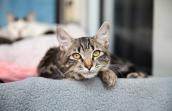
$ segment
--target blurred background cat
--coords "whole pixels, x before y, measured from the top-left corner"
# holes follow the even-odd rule
[[[6,13],[7,22],[8,21],[6,26],[2,29],[1,33],[3,37],[4,38],[12,40],[22,39],[23,38],[32,37],[40,35],[45,34],[55,33],[55,25],[54,27],[49,25],[45,23],[43,23],[36,21],[36,18],[33,12],[28,13],[27,15],[22,18],[19,18],[12,14],[12,13],[11,14],[10,12]]]

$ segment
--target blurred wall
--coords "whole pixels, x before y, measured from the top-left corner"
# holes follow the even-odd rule
[[[115,28],[115,25],[114,27],[115,21],[115,17],[114,13],[115,9],[114,11],[115,7],[115,0],[104,0],[104,5],[103,3],[104,7],[104,13],[103,11],[104,21],[108,21],[110,24],[111,29],[110,32],[110,50],[113,54],[115,51],[115,47],[114,49],[115,43],[115,39],[114,35],[115,31],[114,32]]]
[[[81,25],[85,30],[87,35],[94,36],[97,31],[99,27],[100,17],[99,13],[100,9],[100,0],[61,0],[61,15],[60,22],[63,23],[76,23]]]
[[[88,35],[92,36],[95,35],[95,34],[99,28],[100,17],[99,12],[99,10],[100,6],[99,8],[100,2],[100,0],[87,0],[87,4],[88,4],[87,8],[88,12],[87,11],[88,15],[88,19],[87,17],[88,21],[88,28],[87,29]]]
[[[154,40],[153,45],[154,52],[153,61],[153,68],[154,66],[153,74],[156,76],[172,76],[172,11],[172,0],[154,0],[154,37],[153,35]]]

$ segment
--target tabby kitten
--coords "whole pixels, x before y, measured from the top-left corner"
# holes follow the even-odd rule
[[[103,83],[108,87],[112,87],[114,86],[117,79],[117,75],[122,77],[123,75],[128,76],[125,74],[130,74],[138,76],[139,73],[130,73],[130,67],[134,66],[133,65],[128,63],[125,63],[115,57],[111,61],[111,56],[108,49],[109,45],[109,31],[110,25],[106,22],[105,21],[94,37],[82,37],[77,39],[73,39],[70,35],[61,28],[59,26],[57,29],[58,36],[57,36],[59,43],[59,47],[55,47],[48,50],[48,51],[41,61],[38,67],[38,70],[39,76],[49,78],[57,79],[61,79],[65,78],[67,79],[82,80],[92,78],[96,76],[99,76]],[[117,69],[118,65],[122,65],[121,71]]]
[[[117,78],[116,74],[111,70],[109,69],[110,59],[110,54],[108,50],[109,40],[108,42],[109,30],[109,25],[106,21],[101,27],[97,33],[96,36],[92,37],[82,37],[78,39],[73,39],[69,34],[59,27],[57,29],[59,45],[59,47],[51,48],[44,57],[41,61],[38,67],[38,72],[42,77],[53,78],[53,79],[68,78],[78,80],[80,80],[92,78],[99,74],[103,75],[101,77],[103,82],[109,87],[113,87],[115,83]]]

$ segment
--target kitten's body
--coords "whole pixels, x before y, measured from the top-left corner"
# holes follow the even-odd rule
[[[82,74],[84,71],[81,73],[79,73],[79,69],[81,68],[77,69],[73,68],[74,64],[77,64],[75,60],[70,59],[70,53],[76,53],[72,50],[71,52],[70,51],[67,53],[60,50],[60,47],[54,47],[49,50],[43,59],[40,63],[38,67],[38,71],[41,75],[42,76],[50,78],[58,79],[59,78],[71,78],[79,80],[91,78],[97,75],[96,71],[93,70],[100,70],[99,68],[95,69],[88,71],[88,74]],[[77,52],[89,50],[94,50],[91,48],[94,48],[93,44],[90,42],[94,40],[89,37],[81,37],[83,38],[75,39],[75,42],[71,48],[72,49],[77,50]],[[103,59],[105,63],[106,59],[107,59],[107,63],[106,62],[104,67],[105,69],[109,66],[107,65],[110,62],[109,54],[106,49],[104,49],[107,53],[104,52],[104,55],[103,54],[101,58],[98,59]],[[98,67],[98,63],[94,65],[97,65]],[[103,56],[105,55],[107,55],[107,56]]]
[[[125,62],[120,59],[111,56],[108,50],[108,36],[109,24],[105,22],[94,37],[83,37],[76,39],[72,39],[66,32],[61,29],[58,29],[58,38],[60,46],[49,49],[41,61],[38,67],[38,72],[40,76],[48,78],[57,79],[67,78],[71,79],[80,80],[92,78],[98,75],[108,88],[114,86],[115,82],[116,82],[117,76],[122,77],[130,77],[145,76],[141,74],[143,73],[133,73],[134,71],[133,65],[131,63]]]
[[[38,72],[40,75],[40,76],[48,78],[57,79],[70,78],[68,77],[64,74],[66,70],[63,66],[60,65],[62,65],[60,62],[60,64],[56,61],[60,61],[61,57],[60,55],[61,51],[60,51],[59,47],[56,47],[49,49],[40,63],[38,67]],[[109,68],[114,71],[117,75],[118,77],[123,78],[127,78],[128,74],[130,74],[136,71],[135,68],[135,66],[131,63],[127,61],[123,60],[120,58],[116,56],[112,55],[111,54],[111,59],[110,63]],[[144,76],[146,76],[145,74]],[[80,79],[82,79],[81,77]],[[72,78],[72,75],[71,76]]]

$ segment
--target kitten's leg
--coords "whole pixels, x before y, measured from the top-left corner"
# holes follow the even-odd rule
[[[146,76],[144,73],[140,72],[133,72],[128,74],[127,73],[127,78],[145,78]]]
[[[67,72],[66,74],[65,72],[65,77],[66,79],[77,80],[84,80],[84,78],[81,74],[74,72]]]
[[[59,68],[54,65],[50,65],[47,67],[43,67],[38,70],[39,76],[42,77],[56,79],[63,79],[65,77],[63,73],[58,69]]]
[[[109,69],[107,70],[101,71],[99,75],[99,76],[106,87],[110,88],[114,86],[116,82],[117,78],[116,74],[111,70]]]
[[[41,77],[55,79],[63,79],[65,77],[61,75],[62,74],[56,73],[41,73],[39,76]]]

